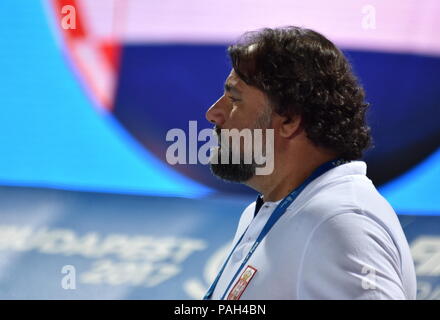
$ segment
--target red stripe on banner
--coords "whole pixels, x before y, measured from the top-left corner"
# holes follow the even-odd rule
[[[52,0],[53,5],[58,22],[57,24],[65,36],[71,39],[80,39],[85,38],[86,32],[83,21],[80,8],[79,7],[76,0]],[[63,27],[63,22],[67,26],[73,23],[74,18],[74,28],[69,28]],[[74,11],[70,10],[69,6],[74,8]],[[63,14],[63,9],[65,10]],[[70,19],[70,14],[72,16]],[[73,14],[75,15],[73,18]]]
[[[87,29],[87,24],[86,17],[82,9],[80,0],[51,0],[52,8],[54,12],[57,27],[63,38],[68,55],[73,62],[73,64],[79,75],[89,96],[101,110],[111,111],[113,108],[113,98],[118,68],[119,70],[121,46],[113,37],[105,39],[94,36],[92,30]],[[124,7],[124,3],[120,3],[119,8]],[[74,28],[68,27],[74,23]],[[69,17],[74,14],[75,16]]]
[[[113,104],[112,98],[114,93],[114,88],[111,84],[107,90],[103,90],[99,78],[107,75],[102,75],[100,69],[91,67],[84,60],[86,57],[80,55],[81,50],[85,48],[90,50],[90,53],[98,55],[98,59],[101,58],[104,63],[102,67],[111,71],[111,79],[106,79],[111,82],[114,82],[116,77],[116,71],[119,65],[119,58],[120,46],[114,41],[104,41],[97,38],[93,38],[90,31],[88,30],[81,6],[78,0],[51,0],[52,8],[54,12],[57,27],[64,40],[68,55],[73,62],[74,66],[84,83],[84,88],[88,93],[89,97],[93,100],[95,105],[99,106],[101,110],[111,111]],[[70,29],[62,25],[66,23],[69,24],[69,14],[75,14],[75,28]],[[65,6],[73,6],[74,12],[70,8]]]
[[[107,41],[108,42],[100,42],[99,46],[101,53],[105,59],[106,59],[108,64],[112,69],[112,71],[116,73],[117,72],[119,68],[120,58],[121,47],[119,43]]]

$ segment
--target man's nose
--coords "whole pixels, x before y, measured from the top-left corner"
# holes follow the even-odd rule
[[[226,119],[225,109],[226,108],[222,107],[223,101],[223,97],[221,97],[208,109],[205,116],[208,121],[218,126],[222,126]]]

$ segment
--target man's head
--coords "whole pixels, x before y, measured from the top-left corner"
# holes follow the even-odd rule
[[[363,151],[371,144],[370,129],[365,122],[365,115],[368,105],[364,100],[364,91],[353,74],[349,64],[341,51],[333,43],[317,32],[297,27],[286,27],[275,29],[264,29],[260,31],[246,33],[238,43],[229,47],[228,52],[232,62],[233,69],[226,81],[224,94],[207,112],[206,116],[218,129],[273,128],[275,136],[275,157],[286,152],[301,152],[313,148],[331,153],[346,160],[361,159]],[[255,173],[256,165],[211,164],[211,168],[215,174],[224,179],[241,182],[249,180]]]

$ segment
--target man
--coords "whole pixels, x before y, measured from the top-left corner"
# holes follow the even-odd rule
[[[364,102],[364,91],[358,83],[344,55],[333,43],[315,31],[296,27],[288,27],[247,33],[240,42],[228,48],[233,68],[225,83],[225,92],[206,113],[207,119],[214,124],[220,139],[220,146],[214,158],[226,153],[232,155],[231,148],[225,150],[221,132],[227,129],[273,129],[274,170],[268,175],[255,175],[258,163],[226,163],[219,161],[211,161],[212,172],[222,179],[245,184],[261,193],[257,201],[248,206],[242,214],[230,253],[216,279],[206,294],[205,299],[415,299],[416,285],[414,267],[407,241],[394,211],[366,175],[366,163],[359,160],[364,150],[371,145],[370,130],[364,120],[368,104]]]

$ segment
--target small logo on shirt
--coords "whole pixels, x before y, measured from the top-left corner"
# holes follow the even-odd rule
[[[227,300],[239,300],[241,296],[250,282],[257,271],[257,269],[249,265],[248,265],[241,275],[240,277],[230,292],[227,298]]]

